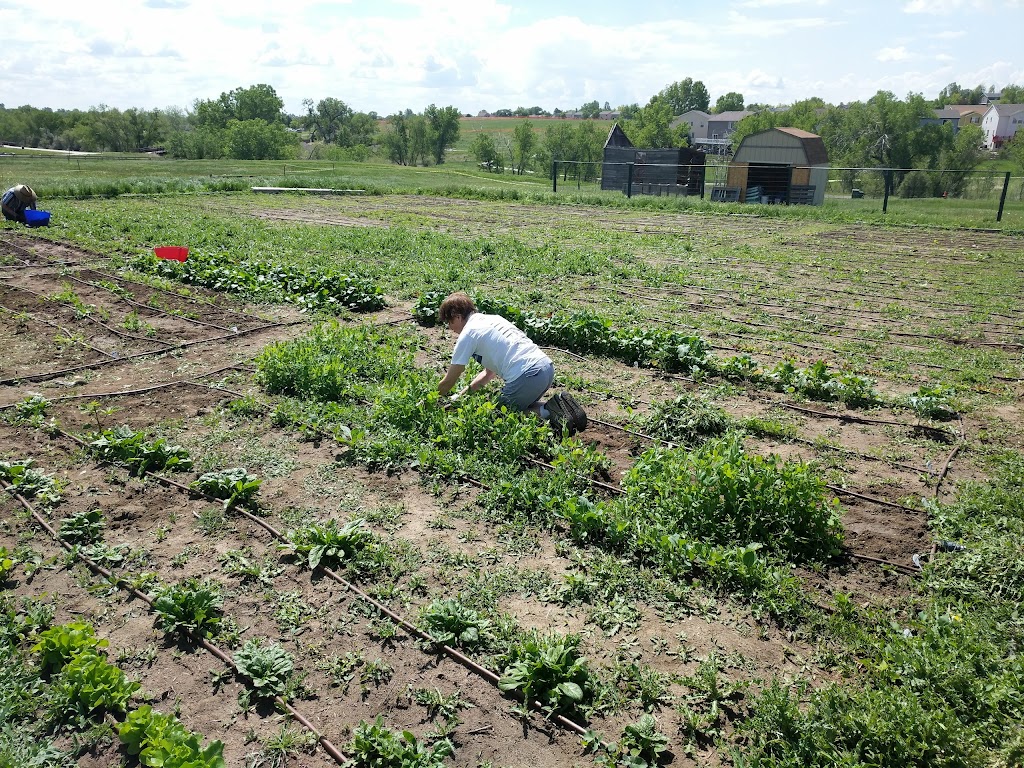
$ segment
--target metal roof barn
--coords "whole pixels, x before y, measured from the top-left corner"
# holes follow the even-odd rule
[[[747,136],[739,145],[730,165],[726,187],[739,191],[739,200],[745,202],[819,205],[823,202],[828,178],[829,163],[826,148],[821,137],[797,128],[784,127],[770,129]]]

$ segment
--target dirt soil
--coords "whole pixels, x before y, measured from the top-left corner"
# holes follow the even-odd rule
[[[72,435],[122,423],[180,442],[197,458],[196,471],[244,464],[265,478],[261,493],[266,521],[282,531],[306,517],[367,515],[377,530],[421,560],[426,581],[420,594],[391,594],[368,583],[360,586],[413,622],[428,590],[458,592],[481,578],[557,580],[580,569],[550,540],[517,541],[473,515],[476,490],[469,486],[429,487],[414,473],[374,474],[336,462],[336,446],[302,441],[259,417],[243,423],[222,407],[239,396],[261,394],[253,380],[253,359],[266,345],[305,333],[309,320],[290,308],[245,305],[209,291],[143,284],[113,273],[103,255],[28,236],[4,234],[0,246],[0,358],[0,408],[38,392],[53,401],[49,413]],[[454,764],[550,767],[588,764],[575,734],[534,714],[522,720],[494,686],[400,630],[391,635],[365,603],[335,583],[285,559],[265,530],[242,516],[219,517],[216,505],[194,495],[94,463],[68,438],[0,421],[0,458],[30,457],[68,484],[51,520],[99,507],[108,523],[105,541],[145,553],[133,570],[154,572],[165,583],[188,577],[213,578],[224,585],[226,610],[237,624],[239,643],[254,637],[273,637],[295,656],[307,691],[294,704],[328,740],[343,748],[357,723],[381,716],[389,727],[422,735],[441,724],[412,695],[420,689],[461,695]],[[912,556],[932,548],[922,498],[947,498],[957,482],[983,474],[971,456],[950,457],[955,447],[994,425],[1020,423],[1019,399],[937,430],[923,430],[904,414],[880,409],[866,416],[824,404],[794,404],[782,393],[749,392],[722,401],[730,416],[780,419],[796,427],[799,441],[750,440],[750,449],[821,464],[842,511],[847,551],[828,568],[801,573],[814,600],[824,605],[840,591],[862,604],[888,605],[915,592]],[[241,685],[203,648],[169,643],[145,604],[63,559],[61,548],[7,494],[1,494],[0,547],[31,546],[47,566],[9,582],[5,590],[18,596],[50,596],[57,609],[55,621],[88,620],[110,641],[111,657],[144,686],[141,698],[178,713],[188,728],[224,742],[227,765],[256,765],[260,747],[286,727],[300,733],[268,705],[240,706]],[[583,634],[587,657],[602,666],[636,661],[672,677],[671,692],[685,694],[681,679],[712,653],[728,658],[727,674],[742,680],[804,675],[820,684],[830,675],[814,664],[815,642],[753,617],[742,605],[717,604],[696,587],[689,602],[666,612],[639,605],[640,617],[608,637],[583,610],[543,601],[514,587],[500,601],[521,626]],[[578,392],[593,421],[582,437],[610,457],[607,485],[615,487],[640,453],[656,443],[635,424],[654,402],[698,387],[695,382],[550,349],[558,370],[593,385]],[[342,226],[386,226],[395,201],[365,198],[343,210],[275,209],[258,215]],[[460,231],[491,214],[473,202],[416,198],[404,210]],[[640,221],[604,211],[600,225],[630,231],[698,232],[698,223],[667,215]],[[682,752],[676,715],[671,705],[654,708],[661,729],[672,736],[676,765],[697,765],[716,757],[698,747],[691,757]],[[720,238],[753,231],[786,240],[791,223],[735,218],[717,222]],[[452,341],[438,329],[417,329],[423,336],[422,363],[443,367]],[[955,235],[908,238],[908,254],[965,252]],[[241,553],[271,569],[264,583],[226,572],[227,553]],[[867,228],[850,227],[823,237],[818,249],[849,237],[863,247],[886,248]],[[981,327],[974,341],[1012,344],[1020,335],[1014,325]],[[333,765],[323,749],[311,747],[292,754],[288,766]],[[115,746],[100,747],[80,760],[82,766],[112,765],[122,758]],[[366,322],[405,323],[410,308],[394,301],[388,310],[365,318]],[[635,713],[596,719],[591,726],[614,737]],[[361,659],[349,681],[331,675],[342,659]],[[538,208],[538,216],[586,218],[594,212]],[[727,295],[701,298],[706,311],[722,310],[733,300]],[[463,210],[455,221],[444,218],[456,202]],[[96,401],[111,413],[83,408]],[[387,672],[359,679],[370,668]]]

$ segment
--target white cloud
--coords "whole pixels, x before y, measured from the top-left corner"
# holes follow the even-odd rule
[[[911,55],[904,46],[885,48],[879,50],[874,58],[880,62],[903,61],[911,58]]]

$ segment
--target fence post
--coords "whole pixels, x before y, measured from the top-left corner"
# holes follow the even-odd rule
[[[1007,171],[1004,178],[1004,182],[1000,198],[996,221],[1000,222],[1002,217],[1005,201],[1007,194],[1011,176],[1011,172]]]
[[[890,189],[892,184],[892,169],[886,169],[883,171],[884,181],[884,195],[882,212],[887,213],[887,205],[890,193]]]
[[[558,162],[557,160],[552,160],[552,173],[553,193],[557,193],[557,184]]]
[[[631,198],[631,194],[632,190],[634,169],[634,163],[629,163],[627,171],[627,179],[626,192],[627,198]]]

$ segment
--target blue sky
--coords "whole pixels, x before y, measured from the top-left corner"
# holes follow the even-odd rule
[[[703,81],[712,97],[738,90],[748,102],[783,104],[817,95],[832,103],[866,99],[882,88],[902,97],[913,91],[930,98],[952,80],[964,86],[1024,84],[1024,0],[718,0],[714,2],[559,0],[350,0],[344,3],[307,0],[126,0],[85,3],[60,0],[31,4],[0,1],[0,104],[86,109],[94,106],[189,109],[196,98],[214,98],[224,91],[260,83],[272,85],[290,113],[303,113],[302,99],[340,98],[357,110],[387,114],[407,107],[420,112],[427,104],[454,105],[466,113],[522,106],[573,109],[588,101],[643,104],[667,84],[688,77]]]

